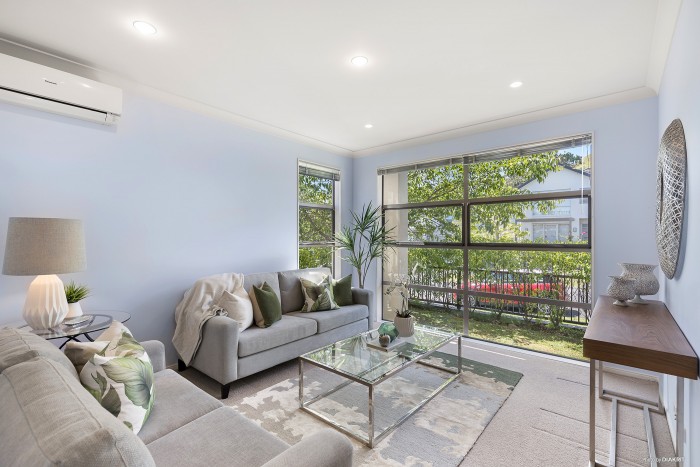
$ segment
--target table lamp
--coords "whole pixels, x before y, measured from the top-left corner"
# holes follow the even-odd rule
[[[86,269],[86,258],[82,220],[70,219],[10,217],[8,224],[6,246],[2,273],[6,275],[23,276],[37,276],[29,286],[23,311],[23,318],[34,329],[49,329],[61,323],[69,311],[63,283],[55,274],[78,272]]]

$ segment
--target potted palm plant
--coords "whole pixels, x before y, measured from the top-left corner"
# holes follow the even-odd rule
[[[354,267],[357,272],[359,288],[364,288],[366,275],[373,261],[380,258],[384,260],[387,256],[387,250],[395,242],[389,237],[394,228],[387,228],[379,206],[373,207],[371,201],[368,205],[364,205],[359,213],[352,211],[352,221],[350,225],[344,226],[336,236],[336,244],[341,249],[346,250],[350,253],[342,258]]]
[[[65,318],[71,318],[81,316],[83,315],[81,306],[79,302],[90,294],[90,289],[84,285],[79,285],[72,281],[65,285],[65,292],[69,310]]]

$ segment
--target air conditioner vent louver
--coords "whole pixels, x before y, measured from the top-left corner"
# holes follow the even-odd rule
[[[14,104],[26,106],[45,111],[108,125],[117,123],[122,113],[122,91],[118,88],[10,56],[0,54],[0,100]]]

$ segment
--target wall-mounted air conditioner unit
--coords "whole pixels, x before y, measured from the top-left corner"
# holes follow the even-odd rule
[[[118,88],[7,55],[0,54],[0,100],[15,104],[32,107],[40,110],[82,119],[106,125],[116,124],[122,112],[122,90]]]

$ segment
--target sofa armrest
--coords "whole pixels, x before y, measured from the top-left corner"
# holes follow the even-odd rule
[[[205,323],[202,329],[202,336],[200,345],[190,365],[222,384],[227,384],[237,379],[237,357],[239,334],[239,325],[237,321],[225,316],[214,316]]]
[[[303,466],[326,467],[352,467],[353,446],[350,441],[343,435],[331,429],[324,429],[304,438],[299,442],[266,463],[262,467],[286,467]]]
[[[154,372],[158,372],[163,370],[166,368],[165,353],[165,348],[163,343],[159,341],[155,340],[146,341],[140,342],[144,348],[152,364]]]
[[[375,324],[377,320],[376,312],[374,300],[374,295],[372,291],[367,289],[352,288],[352,298],[354,304],[363,304],[368,306],[369,314],[369,329],[373,329]]]

